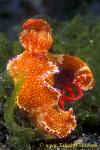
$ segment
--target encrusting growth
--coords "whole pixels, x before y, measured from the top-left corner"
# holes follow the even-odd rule
[[[73,109],[71,108],[67,111],[64,110],[64,101],[67,100],[73,101],[82,98],[83,92],[92,88],[94,84],[94,78],[92,73],[87,64],[80,59],[76,57],[62,54],[53,54],[48,52],[48,50],[51,46],[53,41],[52,36],[51,29],[48,23],[42,19],[28,19],[23,25],[23,31],[20,36],[19,39],[21,43],[24,48],[24,52],[11,60],[9,62],[7,66],[7,71],[14,81],[15,85],[15,89],[17,83],[24,79],[22,87],[16,98],[16,104],[22,109],[28,112],[33,122],[35,127],[39,129],[44,133],[56,137],[61,138],[65,137],[74,130],[76,126],[76,122],[75,117],[73,114]],[[77,91],[77,96],[73,90],[73,85]],[[69,96],[66,95],[66,90],[69,94]]]

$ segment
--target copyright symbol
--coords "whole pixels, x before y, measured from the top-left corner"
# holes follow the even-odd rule
[[[44,147],[44,143],[40,143],[39,145],[40,147]]]

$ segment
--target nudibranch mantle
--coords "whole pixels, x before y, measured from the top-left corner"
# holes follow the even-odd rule
[[[28,19],[23,25],[23,30],[19,38],[22,45],[25,49],[23,53],[14,58],[8,62],[7,67],[7,71],[14,81],[15,85],[15,89],[17,83],[24,79],[23,85],[18,94],[16,98],[16,104],[22,109],[29,113],[33,122],[35,127],[39,129],[44,133],[50,135],[54,137],[62,138],[68,136],[71,132],[71,131],[75,129],[76,125],[76,121],[75,117],[73,113],[73,109],[71,108],[67,111],[64,110],[64,101],[67,100],[71,100],[71,101],[80,99],[83,94],[82,91],[91,89],[94,84],[94,78],[92,73],[87,64],[80,59],[76,57],[68,55],[60,54],[53,54],[48,52],[48,50],[51,46],[53,41],[52,36],[51,29],[48,23],[42,19]],[[72,86],[75,86],[78,91],[77,97],[72,90]],[[69,97],[65,95],[66,90],[69,94]]]

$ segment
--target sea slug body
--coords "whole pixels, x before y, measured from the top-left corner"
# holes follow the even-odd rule
[[[7,67],[7,71],[14,81],[15,85],[15,89],[17,83],[24,79],[24,82],[21,89],[18,94],[16,98],[16,104],[21,108],[28,112],[31,117],[35,127],[45,134],[52,135],[50,136],[61,138],[68,136],[71,132],[71,131],[75,129],[76,125],[76,121],[75,117],[73,113],[73,109],[71,108],[67,111],[64,110],[64,100],[76,100],[80,99],[83,94],[82,90],[83,91],[89,90],[89,89],[93,88],[94,84],[94,77],[90,69],[85,62],[78,58],[73,56],[61,54],[53,54],[48,52],[48,50],[51,46],[53,41],[52,36],[50,25],[42,19],[28,19],[23,25],[23,30],[19,38],[20,41],[25,50],[19,55],[8,62]],[[72,86],[75,86],[78,92],[78,94],[76,97],[72,89]],[[69,92],[69,96],[66,96],[65,93],[67,91]]]

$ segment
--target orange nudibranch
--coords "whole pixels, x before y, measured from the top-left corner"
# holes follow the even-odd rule
[[[75,129],[76,125],[76,121],[75,117],[73,113],[73,109],[71,108],[67,111],[64,110],[64,101],[67,100],[72,101],[80,99],[82,96],[84,91],[88,90],[93,88],[94,84],[94,77],[90,69],[85,62],[78,58],[74,56],[67,55],[61,54],[53,54],[48,52],[48,50],[51,46],[53,41],[52,36],[50,25],[42,19],[28,19],[23,25],[23,30],[19,38],[20,42],[24,48],[24,52],[16,57],[9,61],[7,67],[7,71],[14,81],[15,85],[15,89],[17,83],[24,79],[23,84],[16,98],[16,104],[21,108],[28,112],[31,117],[35,127],[44,133],[54,137],[62,138],[68,136],[71,132],[71,131]],[[77,96],[73,90],[73,85],[77,91]],[[66,90],[69,94],[69,96],[66,95]]]

